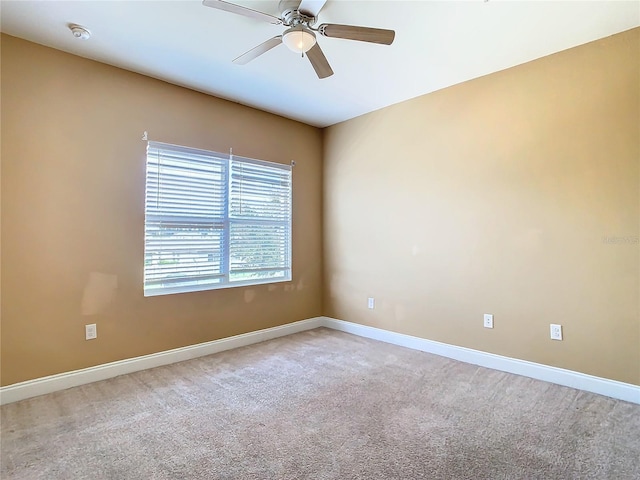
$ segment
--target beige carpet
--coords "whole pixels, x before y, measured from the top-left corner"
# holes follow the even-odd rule
[[[70,479],[553,479],[640,479],[640,406],[624,402],[325,329],[319,329],[220,354],[128,375],[4,406],[1,410],[1,479]]]

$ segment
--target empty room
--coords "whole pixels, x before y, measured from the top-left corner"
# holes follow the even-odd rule
[[[0,262],[0,478],[9,480],[196,479],[640,479],[640,3],[636,1],[436,1],[310,0],[60,1],[0,0],[1,199]]]

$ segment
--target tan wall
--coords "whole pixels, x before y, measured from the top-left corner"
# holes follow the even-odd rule
[[[466,347],[555,366],[640,385],[639,244],[640,72],[640,29],[634,30],[399,104],[329,128],[325,135],[325,231],[325,315]],[[549,323],[563,324],[565,341],[549,340]],[[496,315],[493,331],[482,327],[483,312]],[[368,296],[376,297],[376,309],[367,310]],[[603,237],[624,237],[618,243],[603,243]]]
[[[102,64],[2,35],[2,51],[2,263],[1,267],[2,297],[2,385],[256,330],[320,315],[322,307],[321,188],[322,134],[319,129]],[[295,158],[293,214],[293,283],[144,298],[142,286],[145,159],[146,143],[140,139],[145,129],[153,140],[227,152],[230,147],[239,155],[286,163]],[[117,289],[112,300],[94,315],[82,315],[83,292],[93,271],[117,276]],[[98,339],[84,341],[84,324],[97,323]]]

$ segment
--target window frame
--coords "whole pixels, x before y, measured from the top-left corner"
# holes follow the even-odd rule
[[[143,292],[146,297],[287,282],[292,281],[293,273],[292,248],[293,238],[292,226],[293,208],[293,165],[266,161],[212,151],[148,140],[145,161],[144,255],[143,276]],[[161,152],[168,152],[168,158],[182,154],[181,162],[189,163],[188,155],[211,158],[213,168],[223,165],[223,216],[207,216],[197,219],[176,215],[172,217],[156,213],[149,206],[151,196],[159,204],[166,199],[161,193]],[[217,248],[215,234],[211,239],[211,253],[219,258],[220,273],[213,273],[203,280],[194,275],[191,284],[186,284],[190,275],[184,275],[184,265],[177,266],[175,270],[181,270],[182,276],[176,276],[178,284],[171,287],[165,278],[157,277],[162,270],[162,253],[176,255],[175,250],[171,251],[169,245],[163,250],[159,247],[149,248],[154,240],[162,242],[162,232],[186,226],[202,225],[202,230],[192,230],[197,238],[197,231],[208,231],[214,233],[216,228],[221,228],[221,240]],[[276,258],[280,258],[282,263],[277,266],[248,269],[245,273],[249,275],[263,271],[283,272],[281,276],[233,280],[232,256],[243,250],[233,251],[234,246],[231,239],[234,225],[273,227],[274,232],[271,241],[275,242]],[[281,180],[274,188],[273,198],[278,200],[274,209],[281,216],[284,211],[284,218],[265,218],[256,213],[252,216],[242,216],[232,213],[232,202],[243,202],[243,198],[250,199],[250,195],[242,196],[242,187],[239,194],[234,191],[233,181],[243,182],[244,165],[251,165],[256,169],[265,168],[262,179],[266,184],[270,175],[275,176],[276,181]],[[150,193],[150,178],[157,174],[157,191],[154,198]],[[156,173],[151,173],[150,150],[156,153]],[[233,172],[241,165],[240,180],[234,180]],[[240,248],[251,244],[251,239],[234,245]],[[153,254],[158,254],[155,264],[147,263]],[[211,205],[215,206],[221,199],[214,194]],[[267,255],[266,250],[258,250],[257,255]],[[148,232],[155,228],[159,233],[154,236]],[[264,206],[270,211],[266,201],[257,205]],[[157,275],[155,282],[149,279]],[[235,275],[241,274],[237,269]],[[205,254],[203,249],[199,254]],[[201,281],[206,283],[193,283]]]

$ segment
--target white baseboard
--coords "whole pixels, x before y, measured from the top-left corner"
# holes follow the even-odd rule
[[[10,403],[29,398],[134,372],[187,360],[257,343],[268,340],[320,327],[324,320],[323,316],[313,318],[279,326],[199,344],[109,363],[74,371],[49,376],[14,384],[0,388],[0,405]]]
[[[634,403],[640,404],[640,386],[633,385],[564,369],[489,353],[389,331],[377,328],[325,317],[322,317],[322,326],[352,334],[446,357],[476,365],[532,378],[587,391]]]
[[[325,327],[352,334],[446,357],[472,364],[529,377],[640,404],[640,386],[625,383],[558,368],[461,347],[327,317],[317,317],[309,319],[213,341],[119,361],[27,381],[0,388],[0,404],[6,404],[33,397],[134,372],[208,355],[320,327]]]

